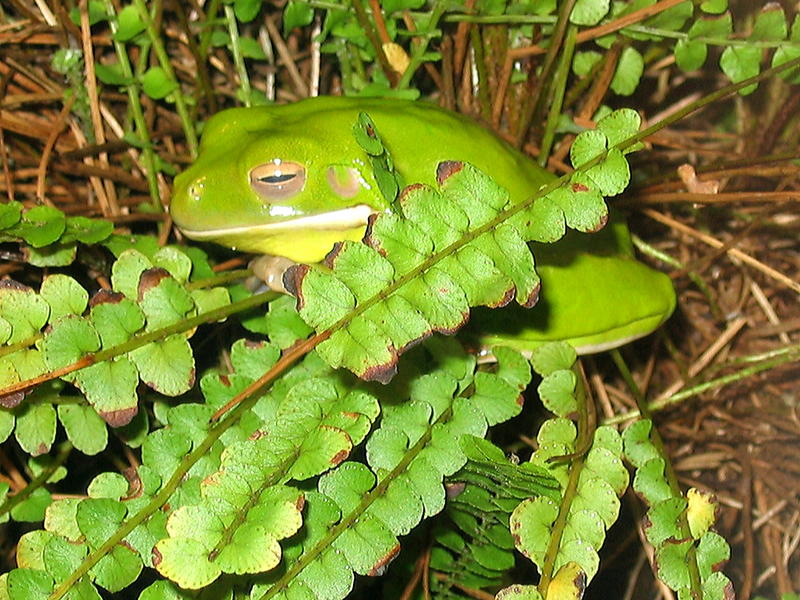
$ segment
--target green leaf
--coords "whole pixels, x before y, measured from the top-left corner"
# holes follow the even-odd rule
[[[656,554],[655,561],[658,577],[673,590],[684,588],[689,586],[689,572],[687,566],[687,554],[692,545],[691,541],[685,541],[681,542],[669,542],[656,549]]]
[[[243,23],[247,23],[253,20],[258,14],[261,8],[262,3],[261,0],[234,0],[234,10],[236,18]]]
[[[558,504],[551,499],[541,496],[536,498],[525,500],[518,505],[511,515],[510,527],[515,543],[516,548],[531,561],[540,566],[543,564],[545,553],[549,542],[551,528],[558,515]]]
[[[729,46],[724,50],[720,59],[720,67],[733,83],[737,83],[754,76],[758,74],[760,70],[760,61],[762,52],[761,48],[754,46]],[[757,88],[757,84],[753,84],[742,89],[739,93],[744,96],[750,94]]]
[[[194,383],[195,373],[194,358],[190,347],[185,337],[181,334],[177,334],[168,337],[159,343],[151,343],[131,351],[128,355],[137,368],[142,381],[157,392],[170,396],[176,396],[189,390]]]
[[[70,365],[77,362],[87,354],[96,351],[100,348],[100,341],[99,337],[89,321],[79,316],[70,314],[63,317],[53,324],[41,342],[41,347],[46,364],[49,369],[56,369]],[[70,381],[74,380],[75,374],[71,373],[62,377]]]
[[[719,38],[727,38],[732,32],[732,18],[729,12],[716,17],[710,17],[706,16],[698,19],[693,23],[688,31],[688,36],[689,40],[700,37]]]
[[[610,7],[610,2],[607,0],[577,0],[570,15],[570,22],[576,25],[591,26],[598,24],[608,12]]]
[[[800,56],[800,25],[800,16],[796,15],[791,30],[789,41],[794,43],[781,44],[773,55],[772,68],[794,59]],[[795,68],[778,75],[791,83],[796,83],[800,82],[800,69]]]
[[[74,243],[63,245],[60,242],[53,245],[38,248],[28,247],[24,249],[27,262],[34,266],[41,267],[51,267],[66,266],[73,263],[77,253],[77,249]]]
[[[65,215],[56,208],[46,205],[40,205],[29,210],[22,215],[22,221],[10,230],[14,234],[20,237],[34,248],[40,248],[54,242],[59,239],[65,229],[66,221]]]
[[[715,572],[720,570],[730,558],[730,548],[724,538],[712,531],[707,531],[700,539],[697,548],[696,556],[701,579],[705,580]]]
[[[570,370],[560,370],[547,375],[538,386],[537,390],[542,402],[547,409],[559,416],[564,417],[575,415],[578,409],[577,401],[574,395],[576,383],[576,375]]]
[[[109,498],[115,500],[119,500],[127,494],[129,489],[128,481],[118,473],[105,472],[98,475],[90,482],[87,491],[88,495],[93,498]]]
[[[628,487],[629,479],[628,472],[623,465],[618,453],[615,453],[606,448],[598,447],[596,442],[588,453],[582,474],[591,473],[595,476],[602,479],[609,484],[617,496],[621,496]]]
[[[613,147],[638,133],[641,125],[641,118],[636,111],[628,108],[623,108],[614,111],[601,118],[597,122],[597,129],[603,133],[607,139],[606,143],[609,148]],[[624,155],[628,153],[641,148],[641,144],[635,144],[623,150]]]
[[[316,349],[330,365],[346,367],[366,379],[388,381],[394,373],[399,354],[410,345],[434,331],[452,333],[464,323],[470,302],[505,303],[514,295],[520,304],[527,305],[535,301],[539,285],[527,246],[515,228],[507,224],[500,224],[448,259],[461,264],[449,273],[443,268],[430,269],[420,276],[408,280],[393,293],[367,310],[364,314],[337,331]],[[479,226],[490,221],[508,201],[508,194],[468,164],[441,164],[440,192],[426,186],[409,187],[400,199],[400,207],[407,218],[401,219],[392,213],[382,213],[372,224],[365,245],[345,242],[328,259],[333,273],[302,267],[295,271],[299,310],[305,321],[317,329],[329,327],[349,313],[354,303],[358,304],[415,268],[431,251],[448,246],[464,233],[463,228]],[[459,209],[472,214],[472,219],[436,219],[434,215],[459,214]],[[499,281],[504,283],[499,295],[486,296],[484,290]],[[427,208],[438,205],[436,214]],[[485,268],[491,261],[495,268]]]
[[[57,581],[61,581],[70,575],[80,564],[86,555],[88,548],[84,545],[80,545],[72,544],[62,537],[56,536],[52,536],[46,543],[43,549],[43,560],[45,568],[49,575]]]
[[[519,388],[510,384],[493,374],[480,372],[475,374],[473,401],[477,403],[489,426],[504,422],[519,414],[522,409],[523,399]]]
[[[353,127],[353,134],[359,146],[371,156],[378,156],[383,154],[385,150],[376,126],[367,113],[360,112],[357,120]]]
[[[682,29],[687,21],[692,19],[694,11],[693,3],[689,0],[686,0],[670,7],[665,10],[660,12],[644,22],[645,26],[654,29],[665,29],[671,31],[678,31]]]
[[[639,467],[634,478],[633,488],[646,499],[649,504],[654,505],[668,498],[672,497],[672,492],[666,479],[664,473],[665,463],[664,459],[659,457],[650,460],[643,465]]]
[[[577,512],[585,509],[595,511],[603,521],[607,528],[614,524],[618,516],[620,505],[617,495],[611,485],[601,478],[593,476],[585,468],[581,473],[579,481],[579,494],[570,507],[571,511]],[[590,579],[595,573],[590,573]],[[586,568],[587,574],[590,569]]]
[[[624,449],[627,460],[631,462],[636,468],[640,468],[649,461],[661,457],[649,437],[653,423],[648,419],[636,421],[626,428],[623,434]]]
[[[602,131],[597,129],[582,131],[574,141],[570,149],[570,159],[574,167],[578,168],[593,159],[607,148],[607,137]]]
[[[533,350],[531,358],[531,363],[537,373],[543,376],[546,376],[557,371],[567,369],[571,369],[577,358],[576,350],[566,342],[554,342],[540,346]]]
[[[46,276],[40,289],[40,294],[50,307],[49,321],[53,323],[61,317],[69,314],[76,315],[82,314],[86,308],[88,300],[88,293],[79,283],[69,276],[61,274],[55,274]]]
[[[630,181],[630,171],[628,163],[620,150],[612,148],[608,153],[605,161],[591,168],[587,171],[587,175],[592,181],[604,196],[613,196],[622,193],[627,187]],[[581,230],[581,227],[574,226],[575,229]]]
[[[314,14],[313,8],[305,2],[294,0],[290,0],[285,7],[283,14],[283,28],[284,36],[288,36],[289,32],[293,29],[299,27],[304,27],[308,25],[312,22]]]
[[[149,68],[143,75],[141,79],[142,89],[149,97],[157,100],[165,98],[178,89],[178,83],[169,77],[165,70],[157,65]]]
[[[156,555],[153,562],[156,569],[164,576],[186,589],[199,589],[208,585],[218,578],[222,572],[219,566],[209,560],[209,553],[208,549],[195,540],[184,538],[168,538],[159,541],[154,551]]]
[[[127,77],[123,74],[122,69],[119,63],[112,63],[105,65],[101,63],[97,63],[94,67],[95,74],[99,80],[107,85],[121,86],[130,85],[133,81],[133,77]]]
[[[45,566],[43,556],[44,547],[53,536],[48,532],[40,530],[33,530],[22,535],[17,546],[16,559],[19,566],[25,568],[32,568],[44,570]]]
[[[675,47],[675,56],[677,65],[685,71],[692,71],[700,68],[704,64],[707,57],[707,45],[700,42],[684,40],[683,39],[678,41]]]
[[[96,584],[108,591],[113,593],[125,589],[138,578],[143,566],[139,555],[131,548],[125,545],[117,545],[98,562],[90,571]]]
[[[112,286],[115,291],[123,293],[127,297],[134,301],[138,299],[139,283],[142,273],[153,266],[151,261],[141,252],[133,248],[127,249],[120,253],[117,259],[112,266],[112,274],[111,276]]]
[[[118,27],[114,37],[117,41],[125,42],[131,40],[138,35],[146,30],[145,22],[141,19],[138,9],[132,5],[126,5],[117,14]]]
[[[238,574],[266,572],[274,568],[282,558],[279,540],[293,535],[301,525],[300,509],[303,504],[303,496],[298,491],[282,487],[268,487],[260,494],[254,463],[248,469],[251,481],[243,479],[244,472],[237,472],[244,465],[240,457],[230,455],[224,458],[221,470],[205,480],[202,489],[204,504],[181,506],[171,514],[167,522],[167,530],[170,537],[159,541],[154,550],[157,558],[153,563],[159,571],[182,586],[193,589],[207,585],[224,572]],[[236,512],[245,510],[247,514],[244,520]],[[217,557],[211,561],[212,551]],[[267,447],[257,442],[262,450]],[[258,499],[253,503],[253,495]]]
[[[12,201],[10,202],[6,202],[0,203],[0,230],[7,229],[19,222],[22,212],[22,204],[17,201]]]
[[[114,86],[125,86],[132,83],[132,78],[124,76],[119,63],[104,64],[99,63],[95,65],[95,73],[98,80],[107,85]]]
[[[191,291],[191,298],[198,314],[205,313],[230,304],[231,300],[228,290],[220,287],[209,289],[196,289]]]
[[[87,15],[90,26],[106,20],[108,17],[106,12],[105,5],[101,0],[90,0],[87,4],[88,11],[88,15]],[[80,27],[81,23],[81,14],[78,8],[72,8],[69,13],[70,18],[76,26]]]
[[[756,18],[752,33],[748,39],[762,41],[782,41],[786,38],[788,31],[785,15],[780,4],[772,3],[764,6]]]
[[[93,298],[89,318],[100,337],[103,348],[109,348],[128,341],[132,335],[144,327],[145,317],[138,305],[118,292],[99,291]]]
[[[14,569],[8,573],[8,578],[6,582],[6,588],[9,599],[34,600],[46,600],[49,596],[53,589],[54,583],[51,577],[44,571],[32,569]]]
[[[647,521],[644,528],[648,541],[656,548],[661,546],[669,540],[677,540],[681,538],[680,531],[680,519],[686,509],[687,503],[684,498],[670,497],[652,505],[647,514]]]
[[[56,412],[51,404],[29,402],[24,405],[22,410],[17,413],[16,420],[15,438],[22,448],[29,454],[33,456],[38,456],[48,452],[55,438],[56,428]]]
[[[722,572],[715,572],[702,582],[703,594],[704,600],[728,600],[735,597],[735,593],[733,584]],[[798,600],[798,595],[794,594],[783,594],[781,600]]]
[[[7,279],[0,281],[0,316],[12,327],[12,332],[6,341],[7,344],[14,344],[26,340],[39,332],[48,320],[50,308],[46,301],[29,288],[12,280]]]
[[[158,250],[152,257],[153,266],[161,268],[165,270],[176,280],[182,284],[187,282],[193,266],[191,259],[181,250],[173,246],[166,246]]]
[[[612,79],[610,86],[613,91],[618,94],[624,96],[631,95],[637,88],[644,70],[644,60],[642,56],[635,48],[628,46],[622,51],[617,68]]]
[[[106,425],[93,409],[79,405],[59,405],[58,410],[58,417],[64,428],[68,438],[75,448],[87,455],[96,455],[107,447],[108,437]]]
[[[80,370],[75,377],[75,383],[85,395],[88,401],[103,420],[113,427],[120,427],[129,423],[137,413],[137,399],[136,389],[139,380],[139,376],[135,367],[126,355],[101,362]]]
[[[728,6],[728,0],[704,0],[700,5],[701,10],[707,13],[716,14],[722,13],[727,10]]]
[[[183,319],[194,307],[194,303],[189,293],[184,286],[168,274],[167,270],[157,267],[142,272],[139,284],[139,305],[146,317],[146,331],[152,331],[166,327]]]
[[[15,426],[15,418],[12,412],[5,410],[0,410],[0,443],[5,442],[9,437],[13,431]],[[0,523],[2,523],[2,515],[0,515]],[[0,383],[5,384],[1,380]]]
[[[45,530],[64,537],[72,542],[76,542],[82,535],[77,523],[76,518],[77,505],[82,500],[78,498],[63,498],[54,500],[47,508],[44,522]]]
[[[572,69],[575,74],[580,77],[583,77],[589,74],[596,63],[602,59],[602,54],[595,51],[584,51],[580,52],[576,52],[573,61]]]
[[[16,521],[33,523],[42,521],[46,511],[52,500],[50,493],[45,488],[36,488],[27,498],[15,506],[11,511],[11,517]]]
[[[249,37],[239,37],[239,47],[240,51],[245,58],[249,58],[257,60],[265,60],[266,56],[263,49],[257,40]]]

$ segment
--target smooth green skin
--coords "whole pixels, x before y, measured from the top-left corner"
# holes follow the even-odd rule
[[[296,262],[319,262],[337,241],[362,239],[368,214],[388,209],[378,190],[365,154],[351,132],[360,111],[369,114],[405,181],[435,185],[436,167],[440,161],[453,160],[471,163],[508,189],[514,202],[525,199],[554,177],[488,131],[467,118],[426,103],[399,100],[319,97],[288,105],[230,109],[217,114],[205,126],[198,160],[176,178],[171,210],[176,225],[190,238],[216,242],[239,250],[284,256]],[[547,341],[567,340],[582,353],[596,352],[619,346],[653,331],[667,319],[675,307],[675,294],[669,278],[634,259],[626,225],[619,220],[595,235],[571,232],[558,243],[532,245],[543,289],[537,307],[478,311],[470,324],[481,343],[508,345],[528,351]],[[250,169],[277,159],[303,164],[307,177],[302,191],[287,200],[266,202],[250,187]],[[332,189],[327,172],[332,165],[357,169],[362,181],[354,198],[343,198]]]

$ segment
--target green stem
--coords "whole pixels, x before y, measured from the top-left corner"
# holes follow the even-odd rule
[[[539,162],[541,166],[545,167],[555,137],[556,129],[561,113],[564,100],[566,86],[571,67],[576,42],[577,28],[571,24],[568,29],[552,89],[552,99],[543,137],[540,145]]]
[[[138,82],[134,77],[125,44],[117,40],[115,36],[112,36],[115,50],[123,77],[130,82],[126,87],[132,117],[136,127],[136,132],[142,144],[142,152],[146,166],[145,173],[151,198],[158,207],[164,210],[160,195],[157,177],[158,168],[155,154],[145,119],[139,95],[140,89]],[[112,33],[116,34],[118,26],[114,6],[110,0],[105,0],[105,9],[109,17]]]
[[[575,4],[576,0],[564,0],[559,7],[558,19],[555,25],[538,79],[535,92],[525,104],[521,112],[522,116],[515,138],[515,147],[521,148],[527,135],[532,123],[539,121],[539,115],[544,112],[545,104],[548,100],[552,83],[551,80],[567,30],[570,26],[569,17]]]
[[[37,489],[45,484],[50,477],[67,459],[73,448],[71,442],[64,442],[59,447],[59,452],[55,459],[40,472],[35,478],[30,481],[26,487],[7,499],[0,507],[0,517],[8,513],[27,498]]]
[[[587,452],[576,452],[571,458],[568,480],[560,502],[558,515],[550,532],[550,537],[541,569],[541,577],[537,587],[542,597],[547,599],[549,586],[555,574],[555,563],[558,557],[564,532],[572,505],[577,496],[577,491],[581,473],[584,467]],[[578,434],[575,444],[575,451],[590,447],[594,432],[589,417],[588,400],[580,370],[573,366],[573,371],[577,376],[575,392],[575,396],[578,409]]]
[[[383,50],[383,46],[378,38],[361,1],[362,0],[351,0],[351,5],[361,28],[367,37],[375,52],[378,61],[388,81],[394,83],[397,79],[397,75],[388,60]]]
[[[251,104],[251,90],[249,78],[239,44],[239,38],[235,15],[233,7],[229,4],[225,4],[224,9],[226,19],[228,26],[228,30],[231,42],[230,48],[233,55],[234,63],[238,75],[240,86],[240,99],[248,108]]]
[[[384,495],[389,486],[395,482],[398,477],[406,472],[411,463],[430,442],[434,428],[452,417],[453,409],[451,405],[431,424],[420,438],[404,455],[395,467],[381,479],[373,489],[365,495],[357,506],[330,529],[330,531],[311,548],[305,552],[287,568],[286,572],[261,596],[259,600],[267,600],[284,590],[295,577],[321,554],[332,547],[335,540],[345,531],[353,527],[375,501]]]
[[[196,158],[198,142],[193,121],[191,120],[186,102],[180,87],[180,83],[176,76],[165,48],[159,35],[156,30],[144,0],[133,0],[134,4],[139,11],[140,17],[145,24],[148,35],[160,65],[170,80],[175,82],[178,86],[173,94],[175,105],[181,121],[191,157]]]
[[[769,353],[770,359],[748,368],[697,385],[658,401],[647,404],[647,409],[649,413],[661,410],[708,391],[719,388],[732,383],[746,379],[761,372],[775,368],[779,366],[800,360],[800,344],[783,348]],[[640,417],[642,413],[638,410],[635,410],[604,420],[603,424],[609,425],[622,423]],[[737,361],[755,360],[755,356]]]
[[[684,497],[673,466],[657,428],[653,425],[650,432],[650,439],[659,455],[664,461],[664,473],[673,497],[678,498]],[[631,388],[638,407],[643,418],[652,421],[652,417],[644,397],[634,380],[619,350],[614,348],[611,352],[612,358],[623,377]],[[703,596],[701,579],[696,557],[696,547],[693,543],[687,553],[687,566],[689,574],[690,591],[694,600],[701,600]],[[682,540],[692,540],[692,536],[685,510],[678,516],[678,529]]]
[[[427,51],[428,46],[439,22],[447,7],[444,0],[437,0],[429,16],[428,29],[431,33],[421,37],[420,41],[413,49],[409,65],[403,74],[396,86],[397,89],[404,89],[408,87],[413,76],[419,67],[424,61],[424,56]]]
[[[57,586],[50,596],[48,600],[57,600],[61,598],[97,563],[137,527],[142,524],[161,508],[177,489],[193,465],[201,458],[207,455],[213,445],[225,431],[235,423],[243,413],[254,405],[260,396],[254,395],[247,400],[241,403],[228,414],[225,418],[210,429],[206,437],[194,450],[184,457],[170,478],[159,491],[155,494],[150,502],[139,510],[136,514],[126,521],[96,549],[88,554],[77,568]]]
[[[112,347],[83,355],[78,361],[62,368],[50,371],[39,376],[10,385],[0,391],[0,396],[6,395],[29,389],[47,381],[78,371],[89,366],[115,358],[150,343],[156,342],[175,334],[183,333],[204,324],[222,320],[235,313],[244,311],[274,299],[278,294],[272,291],[267,291],[195,316],[181,320],[168,326],[146,333],[134,336],[125,342]]]

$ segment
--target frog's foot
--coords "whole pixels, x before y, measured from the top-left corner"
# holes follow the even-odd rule
[[[253,272],[255,276],[248,280],[247,285],[252,290],[255,282],[255,287],[264,286],[270,290],[284,294],[289,294],[283,283],[283,275],[289,268],[297,264],[289,259],[281,256],[263,255],[254,259],[249,263],[249,267]]]

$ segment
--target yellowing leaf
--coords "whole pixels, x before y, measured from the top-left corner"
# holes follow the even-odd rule
[[[692,487],[687,493],[688,504],[687,513],[687,519],[693,539],[698,539],[706,533],[715,520],[715,514],[717,506],[714,495],[708,492],[702,492]]]
[[[573,562],[568,562],[560,568],[548,587],[546,595],[546,600],[580,600],[584,594],[587,582],[587,576],[577,563]]]
[[[403,74],[410,63],[410,58],[403,48],[399,45],[392,42],[382,44],[383,51],[391,67],[399,74]]]

